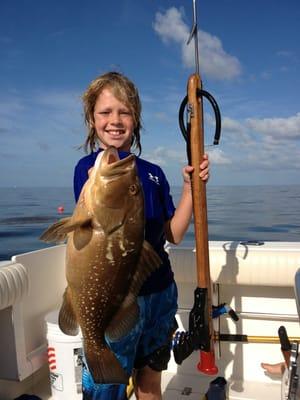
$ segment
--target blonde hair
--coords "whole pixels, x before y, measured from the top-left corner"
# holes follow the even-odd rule
[[[94,109],[98,97],[104,88],[109,88],[117,99],[126,105],[131,112],[133,119],[135,128],[134,128],[131,146],[138,150],[138,155],[140,155],[142,150],[140,139],[141,119],[141,104],[137,88],[135,86],[127,77],[117,72],[109,72],[97,77],[97,78],[92,81],[85,92],[82,97],[84,110],[84,120],[88,130],[88,135],[84,144],[84,148],[86,152],[96,150],[99,146],[97,133],[94,127]]]

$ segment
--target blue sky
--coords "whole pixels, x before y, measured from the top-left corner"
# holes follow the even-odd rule
[[[143,157],[161,165],[172,184],[181,184],[181,167],[185,164],[185,145],[178,127],[178,108],[185,94],[187,77],[194,71],[193,47],[187,47],[186,42],[192,22],[192,0],[120,0],[102,1],[54,0],[50,2],[41,0],[2,0],[0,7],[0,147],[0,186],[71,186],[74,165],[83,154],[76,148],[85,141],[86,130],[84,126],[80,96],[91,81],[98,75],[109,70],[118,70],[133,80],[139,89],[143,105],[143,121],[144,129],[142,133]],[[221,108],[223,130],[220,145],[214,148],[208,147],[211,163],[211,184],[239,185],[264,184],[298,184],[300,173],[300,73],[300,0],[255,0],[251,1],[231,0],[198,0],[198,11],[200,66],[204,88],[213,94]],[[205,104],[205,137],[208,144],[212,143],[213,121],[209,106]]]

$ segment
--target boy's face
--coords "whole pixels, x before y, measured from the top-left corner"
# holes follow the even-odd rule
[[[104,88],[97,98],[94,110],[94,127],[100,142],[100,147],[104,149],[111,145],[116,147],[117,149],[125,151],[130,151],[134,127],[134,122],[132,114],[128,107],[117,99],[108,88]]]

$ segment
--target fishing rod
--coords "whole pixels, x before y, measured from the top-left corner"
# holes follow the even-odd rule
[[[198,32],[196,0],[193,0],[193,26],[187,44],[194,38],[196,72],[189,77],[187,87],[187,96],[183,99],[179,111],[179,124],[187,145],[187,153],[189,164],[194,167],[191,177],[191,181],[193,204],[194,226],[196,249],[197,283],[197,287],[194,293],[194,305],[189,316],[189,331],[176,334],[173,344],[173,349],[175,360],[179,364],[195,350],[200,349],[200,361],[197,366],[198,370],[206,374],[213,375],[219,372],[215,363],[214,346],[215,340],[212,319],[211,282],[210,275],[208,241],[207,206],[205,183],[200,178],[200,165],[203,160],[204,150],[203,98],[207,98],[211,104],[215,113],[216,125],[214,140],[215,145],[219,143],[221,128],[221,118],[219,108],[214,98],[207,92],[202,89],[202,83],[199,68]],[[187,126],[185,126],[184,117],[185,108],[187,111]]]

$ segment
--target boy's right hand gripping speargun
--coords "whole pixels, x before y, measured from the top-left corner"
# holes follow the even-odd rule
[[[203,116],[203,109],[202,100],[203,96],[209,100],[213,107],[216,119],[216,128],[214,144],[218,144],[220,135],[221,125],[220,111],[216,102],[210,94],[202,89],[202,85],[199,70],[197,26],[196,5],[196,0],[193,0],[193,6],[194,22],[188,43],[194,38],[195,48],[196,72],[189,77],[187,88],[188,94],[182,102],[179,113],[179,123],[187,144],[188,163],[194,167],[191,178],[192,186],[193,207],[196,248],[197,282],[198,286],[195,291],[195,301],[194,306],[190,313],[189,320],[189,331],[178,333],[175,337],[173,348],[175,359],[179,364],[195,350],[200,348],[200,362],[197,367],[201,372],[212,375],[216,374],[218,370],[215,364],[214,347],[214,336],[212,320],[211,286],[209,262],[207,217],[206,190],[205,184],[199,177],[200,169],[200,165],[203,159],[204,151]],[[183,115],[187,105],[188,117],[187,128],[185,128]]]

